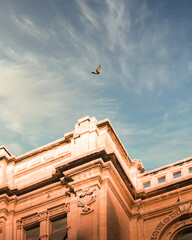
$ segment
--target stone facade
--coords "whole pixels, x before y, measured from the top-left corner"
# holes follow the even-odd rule
[[[189,235],[192,230],[192,184],[192,157],[148,172],[146,172],[140,160],[131,160],[108,119],[98,122],[93,118],[86,117],[78,120],[74,131],[64,135],[64,137],[54,142],[17,157],[13,156],[4,146],[0,146],[0,240],[21,240],[30,239],[31,230],[38,228],[38,237],[33,239],[57,239],[52,230],[57,221],[62,218],[66,219],[65,234],[61,239],[80,240],[92,240],[96,239],[109,240],[151,240],[188,239],[182,238],[183,234]]]

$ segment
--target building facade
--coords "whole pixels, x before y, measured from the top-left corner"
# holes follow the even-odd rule
[[[192,158],[187,159],[147,172],[143,166],[140,160],[131,160],[108,119],[99,122],[93,117],[86,117],[78,120],[74,131],[64,135],[61,139],[17,157],[13,156],[4,146],[0,146],[0,240],[27,240],[32,239],[51,240],[97,240],[127,240],[181,240],[192,239]]]

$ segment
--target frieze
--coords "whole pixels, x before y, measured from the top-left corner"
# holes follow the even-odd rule
[[[41,218],[40,214],[35,214],[37,215],[34,215],[24,219],[22,219],[22,224],[24,225],[28,225],[35,222],[39,222]]]
[[[49,210],[48,213],[49,211],[49,216],[51,217],[59,214],[66,213],[70,211],[70,203],[66,203],[62,205]]]
[[[48,214],[50,218],[51,217],[59,214],[66,213],[70,211],[70,203],[66,203],[64,204],[59,206],[51,209],[49,210],[45,210],[38,213],[32,216],[17,220],[16,223],[17,229],[20,229],[22,224],[24,226],[27,225],[32,224],[36,222],[40,222],[46,220],[47,220]]]

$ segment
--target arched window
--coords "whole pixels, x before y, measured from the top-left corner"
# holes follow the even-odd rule
[[[185,233],[178,239],[181,240],[192,240],[192,232],[190,233]]]
[[[173,239],[176,240],[192,240],[192,227],[187,227],[182,229],[178,232],[177,233]]]

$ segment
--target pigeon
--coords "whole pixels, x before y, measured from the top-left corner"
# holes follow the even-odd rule
[[[100,64],[96,70],[91,73],[96,74],[100,74],[100,72],[99,72],[101,68],[101,66]]]

